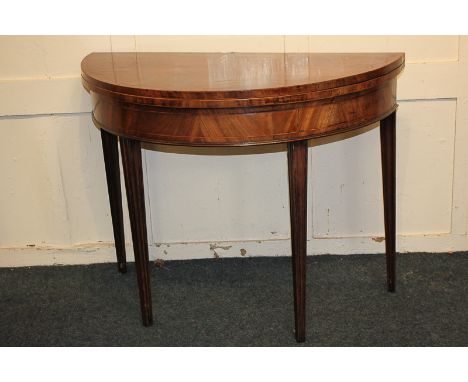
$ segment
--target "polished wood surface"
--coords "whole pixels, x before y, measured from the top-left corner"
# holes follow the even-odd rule
[[[83,79],[87,87],[103,94],[113,91],[113,96],[126,101],[147,102],[153,105],[176,107],[241,107],[302,101],[307,99],[307,94],[328,90],[334,90],[330,95],[337,95],[336,91],[351,85],[362,84],[392,72],[401,70],[404,59],[403,53],[355,53],[351,54],[315,53],[146,53],[92,53],[84,59],[81,66]]]
[[[92,120],[101,130],[117,254],[119,264],[124,264],[125,259],[121,204],[118,170],[117,137],[120,141],[139,290],[143,323],[146,327],[152,323],[151,295],[141,153],[141,142],[194,146],[241,146],[288,142],[288,164],[295,326],[295,335],[298,342],[305,342],[306,312],[307,180],[308,139],[344,132],[380,121],[386,245],[387,287],[390,292],[395,291],[395,250],[396,230],[395,178],[396,96],[397,76],[404,67],[404,53],[307,54],[240,53],[92,53],[82,61],[83,86],[90,92],[93,106]]]
[[[396,110],[396,77],[404,65],[404,53],[344,54],[311,54],[185,53],[93,53],[82,61],[83,85],[91,92],[93,105],[93,118],[96,125],[117,135],[154,143],[200,146],[235,146],[284,142],[307,139],[358,128],[380,120]]]

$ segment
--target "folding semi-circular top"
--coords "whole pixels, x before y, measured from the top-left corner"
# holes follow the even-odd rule
[[[353,53],[345,54],[293,53],[93,53],[84,58],[81,65],[83,84],[92,96],[94,121],[96,125],[114,134],[147,142],[200,146],[234,146],[283,142],[307,139],[351,130],[383,119],[396,109],[396,77],[404,66],[404,53]]]

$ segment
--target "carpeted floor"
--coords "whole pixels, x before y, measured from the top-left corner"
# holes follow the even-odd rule
[[[273,257],[177,261],[166,262],[162,269],[151,266],[154,325],[147,329],[141,325],[135,269],[131,263],[127,275],[120,275],[113,264],[0,269],[0,346],[297,346],[293,334],[293,296],[290,258]],[[397,268],[397,292],[391,295],[385,291],[385,255],[321,256],[308,257],[307,308],[307,338],[305,346],[468,346],[468,253],[442,254],[399,254]]]

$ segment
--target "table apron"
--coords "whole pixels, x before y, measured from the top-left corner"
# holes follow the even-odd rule
[[[352,130],[378,121],[386,117],[396,109],[396,77],[376,87],[358,92],[323,100],[284,105],[273,107],[232,108],[226,109],[214,108],[184,109],[157,107],[123,102],[102,94],[91,92],[93,105],[93,121],[98,127],[117,135],[152,143],[193,146],[236,146],[268,144],[308,139]]]

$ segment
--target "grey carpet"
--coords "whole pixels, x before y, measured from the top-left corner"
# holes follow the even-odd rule
[[[141,327],[135,267],[130,263],[128,274],[119,275],[114,264],[0,269],[0,346],[297,346],[293,334],[293,302],[291,259],[271,257],[177,261],[170,261],[161,269],[151,265],[154,323],[150,328]],[[315,256],[307,258],[307,346],[468,346],[468,253],[442,254],[398,254],[397,275],[397,292],[391,295],[385,291],[385,255]]]

